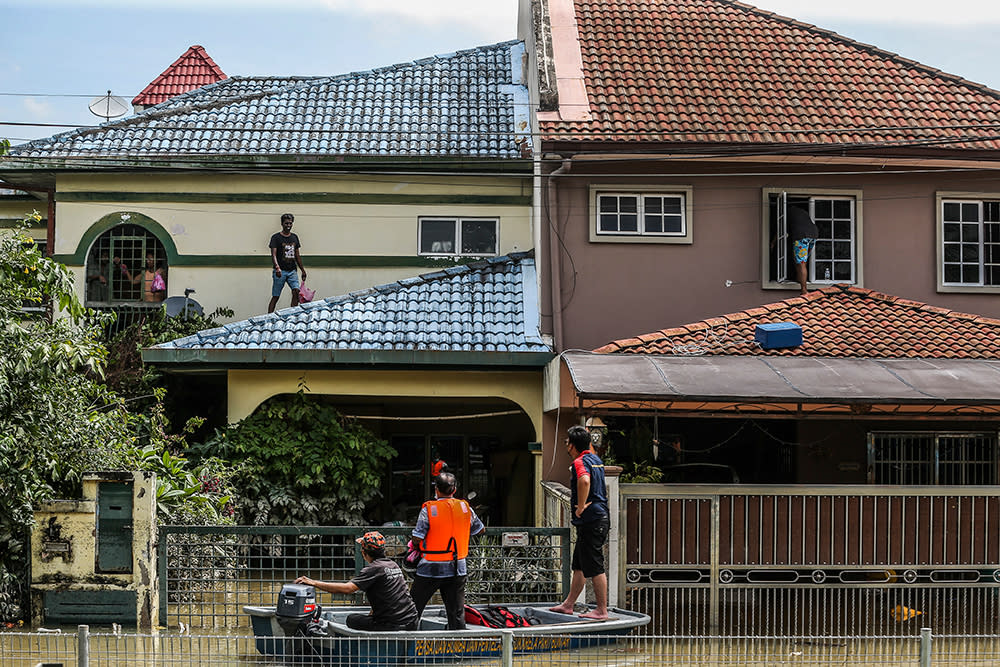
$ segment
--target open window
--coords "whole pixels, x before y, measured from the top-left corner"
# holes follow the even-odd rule
[[[121,224],[100,235],[93,245],[87,259],[86,274],[87,291],[86,298],[88,305],[95,307],[132,302],[159,303],[166,295],[168,265],[165,250],[161,242],[149,231],[139,225]]]
[[[499,220],[495,218],[428,218],[419,218],[418,242],[420,255],[468,256],[472,257],[491,256],[498,254],[498,234]]]
[[[860,192],[845,192],[765,189],[764,214],[765,222],[763,287],[768,288],[791,288],[797,286],[793,245],[788,223],[790,207],[797,207],[808,212],[818,231],[808,265],[808,283],[819,286],[840,283],[861,284],[861,237]]]
[[[950,197],[939,195],[939,223],[938,227],[939,247],[939,289],[943,291],[961,291],[968,288],[978,291],[999,291],[1000,285],[1000,196],[993,199]]]

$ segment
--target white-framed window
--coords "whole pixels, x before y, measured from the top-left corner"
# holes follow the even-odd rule
[[[793,206],[806,211],[817,228],[815,243],[809,257],[807,283],[818,286],[843,283],[861,285],[861,214],[862,200],[860,191],[792,190],[764,189],[764,207],[765,233],[762,238],[764,255],[763,288],[789,288],[797,285],[793,244],[788,226],[788,209]]]
[[[979,198],[955,198],[939,195],[939,288],[1000,288],[1000,194],[995,199]]]
[[[477,256],[493,256],[498,254],[499,242],[499,220],[495,218],[424,217],[418,219],[418,251],[420,255]]]
[[[659,243],[691,243],[691,228],[692,188],[688,186],[632,186],[624,188],[616,186],[592,185],[591,190],[591,218],[590,241],[595,242]]]

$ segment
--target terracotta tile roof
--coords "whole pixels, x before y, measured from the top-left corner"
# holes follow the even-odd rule
[[[825,30],[730,0],[559,0],[574,3],[585,85],[590,107],[590,121],[541,121],[540,128],[547,139],[576,137],[613,141],[810,144],[920,143],[948,148],[1000,148],[995,125],[1000,119],[1000,92]]]
[[[226,79],[226,75],[200,45],[193,45],[131,101],[133,105],[152,106],[165,101],[177,95]]]
[[[745,355],[895,358],[975,359],[1000,359],[1000,320],[957,312],[861,288],[837,285],[775,303],[633,338],[615,341],[594,351],[599,353]],[[761,350],[753,342],[756,324],[794,322],[802,327],[803,344],[797,348]]]

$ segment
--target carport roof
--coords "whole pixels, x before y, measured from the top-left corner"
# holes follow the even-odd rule
[[[591,401],[645,401],[672,402],[876,405],[1000,405],[1000,361],[959,359],[883,359],[808,357],[718,356],[683,357],[666,355],[635,355],[568,352],[563,355],[579,398]]]

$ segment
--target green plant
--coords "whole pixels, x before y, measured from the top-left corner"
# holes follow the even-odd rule
[[[194,449],[205,455],[213,455],[226,460],[243,462],[232,483],[240,491],[234,502],[242,522],[257,525],[362,525],[368,505],[379,496],[386,461],[397,453],[387,443],[353,421],[342,417],[334,408],[320,400],[307,396],[300,390],[297,394],[277,397],[263,404],[253,415],[233,426],[217,431],[215,437]]]

